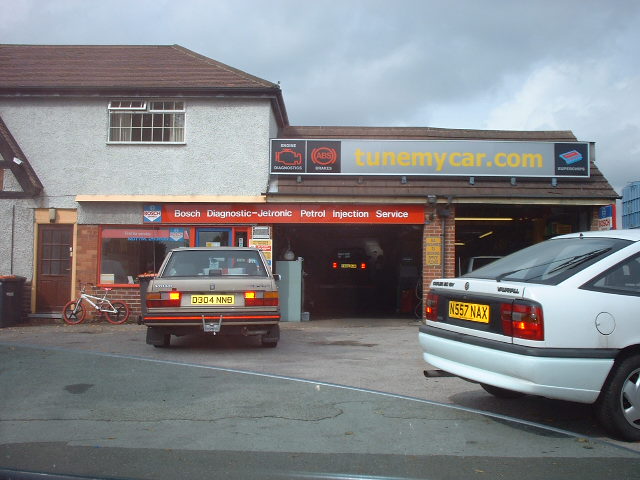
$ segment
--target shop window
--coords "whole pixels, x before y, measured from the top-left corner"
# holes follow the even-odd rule
[[[101,284],[135,284],[138,275],[142,273],[153,273],[157,272],[168,251],[174,248],[189,246],[189,228],[176,227],[102,227],[101,232],[101,248],[99,278]]]
[[[141,144],[148,143],[184,143],[185,133],[185,104],[181,101],[111,101],[108,108],[109,114],[109,130],[108,139],[109,143],[130,143]]]

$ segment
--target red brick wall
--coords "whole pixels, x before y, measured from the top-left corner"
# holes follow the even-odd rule
[[[449,216],[440,218],[437,214],[437,207],[427,207],[427,213],[426,222],[423,233],[423,259],[424,263],[423,268],[423,293],[427,293],[428,286],[433,279],[445,277],[453,277],[455,274],[455,206],[448,206]],[[428,239],[433,239],[438,238],[439,242],[437,245],[440,250],[441,261],[439,265],[427,265],[427,259],[428,255],[433,253],[429,247],[437,246],[436,244],[428,243]],[[441,212],[444,207],[440,206]],[[443,232],[444,234],[444,246],[443,243]]]
[[[94,225],[78,225],[77,235],[76,258],[76,277],[78,282],[99,284],[98,271],[99,227]],[[124,287],[115,287],[110,291],[108,299],[116,300],[120,300],[124,301],[130,306],[131,312],[128,322],[136,322],[137,318],[140,313],[140,297],[138,288]],[[105,293],[103,288],[92,286],[87,288],[86,292],[92,295],[101,296]],[[75,296],[79,295],[79,284],[75,285]],[[97,315],[93,312],[91,318],[96,319]]]

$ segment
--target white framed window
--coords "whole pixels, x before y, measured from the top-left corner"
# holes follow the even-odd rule
[[[110,102],[108,107],[109,115],[109,122],[108,143],[143,144],[174,143],[181,144],[185,143],[185,103],[181,101],[139,101],[119,100]]]

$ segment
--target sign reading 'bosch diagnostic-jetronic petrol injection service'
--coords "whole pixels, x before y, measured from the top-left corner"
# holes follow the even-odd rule
[[[440,140],[405,141],[401,140],[330,140],[272,139],[271,144],[271,174],[335,174],[365,176],[369,175],[444,176],[498,176],[521,177],[589,177],[589,144],[585,142],[564,143],[542,142]]]
[[[358,205],[348,204],[165,204],[161,205],[144,205],[143,223],[202,223],[235,224],[249,223],[262,224],[288,223],[379,224],[423,224],[425,220],[425,205],[415,204],[382,205],[366,204]],[[161,213],[151,219],[146,214],[150,211],[158,211]]]

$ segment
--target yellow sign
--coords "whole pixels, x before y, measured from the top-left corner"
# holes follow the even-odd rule
[[[442,256],[441,237],[425,237],[425,262],[427,266],[438,266],[442,264]]]

